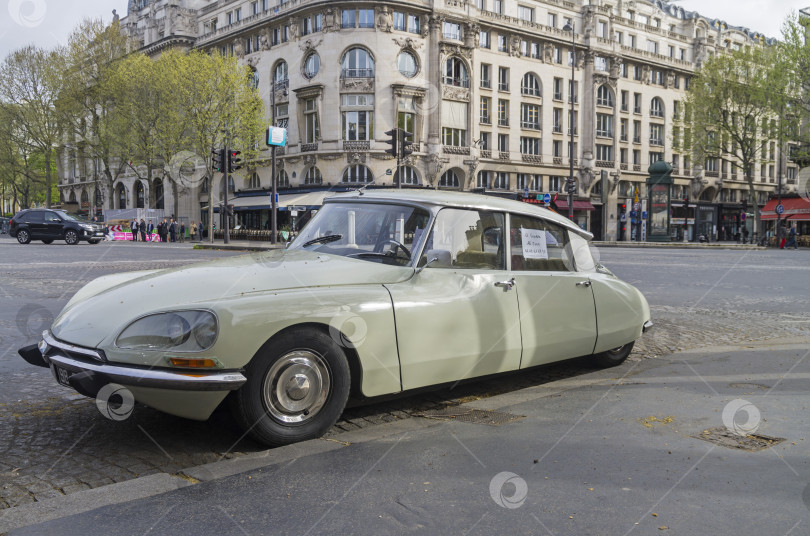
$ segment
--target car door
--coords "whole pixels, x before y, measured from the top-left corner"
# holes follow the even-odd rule
[[[43,231],[46,235],[42,237],[54,239],[61,238],[63,226],[61,217],[57,213],[45,210],[44,215],[45,223],[44,221]]]
[[[44,214],[44,211],[40,210],[35,210],[30,212],[26,215],[25,222],[29,230],[30,235],[32,239],[37,239],[48,238]]]
[[[520,363],[521,345],[517,295],[506,274],[503,235],[505,216],[501,213],[445,208],[438,213],[420,264],[427,267],[406,282],[387,285],[394,305],[403,390],[517,369]]]
[[[588,274],[577,272],[570,250],[568,231],[561,226],[537,217],[511,214],[510,219],[509,241],[510,245],[510,277],[514,278],[518,298],[523,349],[521,368],[525,368],[593,353],[597,332],[593,292]]]

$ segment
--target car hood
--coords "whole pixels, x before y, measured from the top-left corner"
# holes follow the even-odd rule
[[[117,333],[137,317],[154,312],[204,305],[215,308],[215,302],[241,296],[274,292],[292,289],[334,286],[395,283],[412,277],[414,270],[408,267],[392,266],[373,262],[299,250],[278,250],[222,259],[166,270],[115,274],[94,280],[76,294],[56,319],[51,330],[57,338],[80,346],[95,347],[108,337]]]

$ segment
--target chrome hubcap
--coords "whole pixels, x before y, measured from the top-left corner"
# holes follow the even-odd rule
[[[331,386],[331,380],[328,367],[321,356],[309,350],[296,350],[279,358],[270,369],[265,377],[263,385],[263,402],[268,412],[276,419],[285,423],[298,423],[306,421],[316,415],[326,402]]]

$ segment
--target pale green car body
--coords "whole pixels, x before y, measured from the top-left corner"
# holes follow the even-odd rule
[[[250,254],[168,270],[123,273],[98,278],[81,289],[65,307],[50,329],[51,343],[101,350],[106,358],[105,370],[126,367],[182,378],[196,378],[216,373],[230,388],[172,388],[122,381],[137,401],[170,414],[198,420],[206,419],[231,391],[243,384],[245,367],[276,335],[296,326],[317,326],[341,342],[352,365],[353,396],[373,397],[421,387],[529,367],[617,348],[637,340],[651,316],[642,293],[594,263],[587,252],[574,270],[535,272],[511,270],[509,250],[506,254],[506,270],[416,267],[425,252],[413,251],[414,262],[400,266],[295,249]],[[135,320],[155,312],[205,310],[215,314],[219,331],[214,345],[192,356],[216,360],[217,371],[174,368],[168,359],[179,354],[165,351],[124,350],[115,346],[118,335]],[[578,243],[585,243],[591,236],[564,218],[544,208],[488,196],[427,190],[374,191],[336,195],[326,203],[395,203],[421,207],[431,213],[431,225],[444,207],[466,208],[542,218],[564,227]]]

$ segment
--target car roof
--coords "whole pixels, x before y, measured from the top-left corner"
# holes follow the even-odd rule
[[[366,202],[379,201],[401,201],[424,205],[434,208],[448,207],[461,208],[474,208],[487,210],[500,211],[539,217],[561,225],[590,240],[593,234],[582,229],[567,218],[547,208],[532,204],[494,196],[467,192],[427,189],[361,189],[337,194],[324,199],[324,203],[349,200]]]

